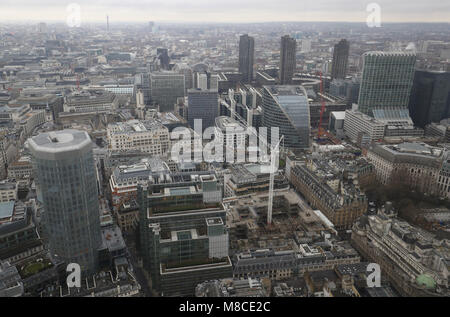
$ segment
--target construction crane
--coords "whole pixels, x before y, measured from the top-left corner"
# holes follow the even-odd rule
[[[274,194],[274,178],[275,174],[278,169],[276,157],[278,154],[280,145],[284,138],[284,135],[282,135],[277,145],[271,148],[270,172],[269,196],[268,208],[267,217],[267,225],[271,226],[272,222],[273,198]]]
[[[270,226],[272,222],[273,198],[274,192],[274,173],[278,170],[278,166],[276,166],[276,156],[279,152],[280,145],[284,140],[284,135],[282,135],[279,141],[276,146],[272,147],[271,148],[270,172],[269,195],[268,209],[267,218],[267,224]],[[234,113],[235,119],[246,127],[249,127],[246,120],[243,119],[238,113]],[[262,144],[268,148],[269,146],[268,142],[262,139],[259,139]],[[259,137],[255,130],[249,129],[249,133],[253,134]],[[224,100],[220,101],[230,110],[230,106]]]

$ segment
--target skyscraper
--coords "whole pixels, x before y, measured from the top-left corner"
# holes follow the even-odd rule
[[[169,57],[167,48],[157,48],[157,54],[158,58],[160,61],[161,68],[165,70],[169,70],[170,57]]]
[[[70,263],[78,263],[81,267],[83,273],[93,273],[98,267],[98,249],[101,244],[97,182],[91,140],[86,132],[74,130],[63,130],[46,133],[42,133],[28,140],[29,147],[34,158],[35,167],[39,196],[43,203],[45,211],[44,215],[45,229],[49,239],[50,252],[60,260]]]
[[[450,113],[450,72],[439,72],[420,70],[416,70],[409,105],[410,114],[414,122],[414,124],[423,128],[428,124],[432,122],[438,122],[448,117]]]
[[[349,54],[349,42],[343,38],[339,43],[334,46],[333,58],[332,67],[332,73],[331,75],[332,79],[344,79],[346,75],[347,71],[347,67]]]
[[[413,81],[416,57],[414,53],[408,52],[386,52],[374,51],[363,54],[363,70],[361,84],[358,101],[360,111],[373,117],[375,109],[382,117],[382,112],[391,118],[396,110],[408,108],[410,94]]]
[[[281,85],[290,84],[296,67],[296,40],[288,35],[286,35],[281,38],[280,56],[280,60],[279,79]]]
[[[254,38],[247,35],[249,34],[245,34],[240,36],[239,49],[239,70],[243,75],[243,82],[247,83],[253,81],[254,52]]]

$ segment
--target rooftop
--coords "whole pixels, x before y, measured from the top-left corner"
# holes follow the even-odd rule
[[[42,133],[32,138],[28,139],[28,143],[31,148],[33,152],[38,152],[51,153],[53,154],[80,150],[91,144],[91,139],[87,132],[69,129],[66,130],[54,131],[46,133]]]

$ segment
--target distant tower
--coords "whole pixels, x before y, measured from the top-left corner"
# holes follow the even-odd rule
[[[343,38],[339,43],[334,46],[333,58],[332,65],[332,79],[345,79],[347,71],[347,67],[349,54],[349,42]]]
[[[243,82],[248,83],[252,81],[253,79],[254,54],[254,38],[249,36],[247,34],[240,36],[239,49],[239,70],[243,75]]]
[[[292,38],[288,35],[286,35],[281,38],[280,56],[280,60],[279,79],[281,85],[290,84],[296,67],[296,40]]]
[[[95,273],[98,267],[98,249],[101,245],[101,235],[99,219],[99,208],[97,182],[92,147],[92,142],[87,132],[75,130],[63,130],[47,133],[42,133],[28,140],[29,148],[33,156],[39,195],[44,207],[44,220],[45,228],[49,238],[50,254],[67,263],[78,263],[81,267],[83,273]]]
[[[109,16],[107,16],[107,32],[109,32]]]

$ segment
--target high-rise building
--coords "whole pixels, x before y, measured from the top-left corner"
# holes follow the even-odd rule
[[[343,38],[339,43],[334,46],[333,58],[332,67],[332,73],[331,75],[332,79],[344,79],[346,75],[347,71],[347,67],[349,54],[349,42]]]
[[[387,52],[374,51],[363,54],[363,70],[358,102],[359,107],[359,111],[374,117],[374,110],[378,109],[380,113],[389,112],[385,116],[392,117],[397,109],[407,109],[408,107],[410,94],[413,82],[416,55],[411,52]]]
[[[310,145],[310,108],[306,91],[303,86],[293,86],[289,85],[283,86],[279,85],[275,86],[263,86],[262,103],[263,112],[262,125],[268,128],[267,141],[271,142],[271,127],[279,127],[279,136],[284,135],[284,146],[290,148],[308,148]]]
[[[409,106],[410,114],[414,122],[414,124],[423,128],[428,124],[432,122],[438,122],[450,116],[450,72],[439,72],[420,70],[416,70],[414,78],[413,87],[411,93]]]
[[[232,266],[228,256],[229,240],[226,224],[226,212],[221,202],[222,198],[221,189],[214,174],[206,172],[200,176],[196,173],[171,174],[163,180],[153,178],[146,184],[138,187],[137,201],[139,205],[141,244],[144,268],[148,271],[152,279],[152,286],[164,296],[193,296],[196,285],[207,280],[232,276]]]
[[[280,56],[280,60],[279,79],[281,85],[290,84],[296,67],[296,40],[292,38],[288,35],[286,35],[281,38]]]
[[[161,68],[165,70],[169,70],[170,57],[169,57],[167,48],[158,48],[157,51],[157,55],[160,61]]]
[[[51,255],[67,263],[78,263],[81,267],[83,273],[94,273],[98,266],[98,249],[101,244],[101,236],[99,218],[99,209],[97,183],[92,147],[92,141],[86,132],[74,130],[63,130],[47,133],[42,133],[28,140],[29,148],[34,158],[35,169],[38,188],[38,197],[43,203],[45,211],[44,215],[45,231],[48,236]]]
[[[215,127],[215,120],[219,115],[219,96],[217,91],[212,90],[190,89],[188,92],[188,121],[189,127],[194,128],[194,119],[202,119],[202,131],[209,127]]]
[[[239,49],[239,72],[243,74],[243,82],[247,83],[253,81],[254,52],[254,38],[247,35],[249,34],[245,34],[240,36]]]
[[[185,93],[185,80],[184,75],[173,72],[156,72],[150,74],[150,86],[151,104],[158,105],[160,112],[168,112],[174,110],[174,105],[176,104],[179,97],[184,97]]]

